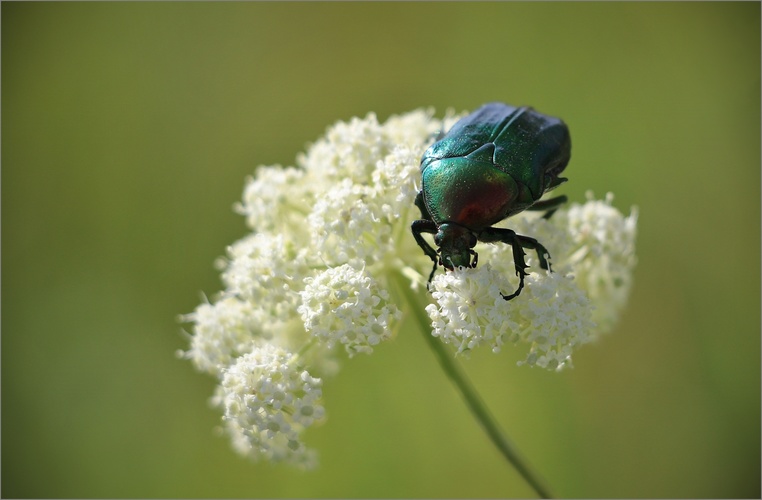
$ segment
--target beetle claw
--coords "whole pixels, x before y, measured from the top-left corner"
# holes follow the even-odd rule
[[[515,298],[520,294],[522,289],[524,285],[523,280],[523,278],[520,282],[519,286],[515,292],[510,295],[505,295],[502,293],[500,293],[501,297],[506,301],[509,301]]]

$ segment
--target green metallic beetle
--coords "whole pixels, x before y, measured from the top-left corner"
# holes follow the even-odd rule
[[[547,211],[544,217],[548,218],[566,199],[566,195],[539,201],[543,194],[568,180],[559,176],[570,160],[571,144],[568,128],[562,120],[541,114],[528,107],[515,107],[495,102],[483,106],[455,124],[450,131],[425,151],[421,162],[422,186],[414,202],[421,212],[421,219],[413,222],[411,228],[416,241],[434,263],[429,279],[430,283],[438,264],[450,270],[459,267],[476,267],[478,256],[473,249],[477,242],[501,242],[511,245],[516,273],[520,280],[518,288],[512,295],[501,295],[506,301],[517,297],[523,288],[526,267],[523,248],[536,251],[541,268],[550,270],[547,250],[535,239],[517,234],[510,229],[490,227],[502,220],[525,210]],[[434,234],[435,249],[423,238],[422,233]]]

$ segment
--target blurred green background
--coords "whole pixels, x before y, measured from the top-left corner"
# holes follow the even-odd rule
[[[418,333],[404,333],[375,352],[344,363],[342,372],[324,386],[328,423],[307,433],[307,443],[320,451],[322,467],[309,473],[241,460],[213,430],[220,415],[206,406],[215,382],[174,356],[187,345],[176,319],[222,286],[212,261],[246,232],[243,219],[231,211],[257,164],[288,164],[333,122],[374,111],[382,119],[423,106],[464,111],[494,99],[530,106],[565,119],[571,130],[575,148],[563,192],[579,202],[590,189],[599,197],[611,190],[621,211],[639,206],[638,266],[631,301],[617,331],[575,355],[575,369],[559,374],[515,366],[521,352],[478,353],[463,364],[504,428],[560,497],[760,497],[760,3],[2,3],[2,497],[513,497],[533,494],[482,434]]]

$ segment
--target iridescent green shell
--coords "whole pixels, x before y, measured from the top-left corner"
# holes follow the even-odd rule
[[[432,220],[438,224],[453,222],[475,230],[490,226],[529,207],[541,198],[543,194],[566,180],[558,176],[569,162],[571,145],[568,129],[562,120],[541,114],[528,107],[519,108],[500,103],[489,103],[457,122],[447,134],[431,146],[423,155],[421,165],[423,198]]]

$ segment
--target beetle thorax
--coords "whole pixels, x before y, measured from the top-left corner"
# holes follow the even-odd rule
[[[446,268],[451,270],[457,267],[471,267],[471,257],[473,254],[473,248],[476,244],[477,240],[476,236],[472,231],[461,225],[453,223],[443,223],[439,227],[434,239],[439,248],[440,258],[440,263]]]

